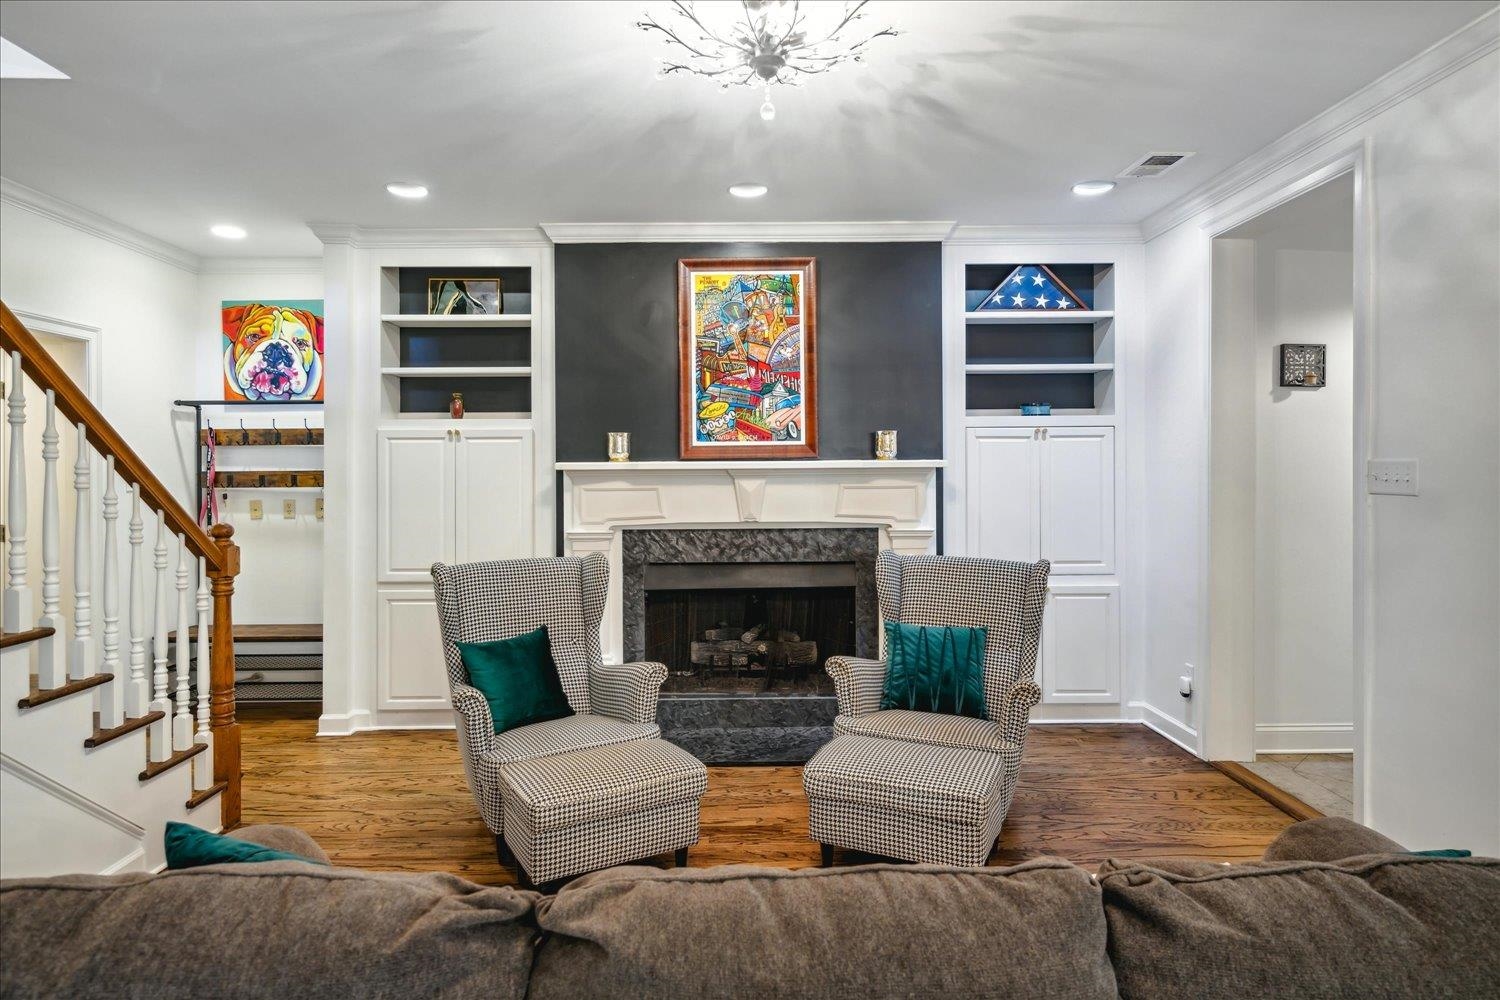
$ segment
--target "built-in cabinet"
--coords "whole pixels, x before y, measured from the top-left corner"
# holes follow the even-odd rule
[[[945,553],[1052,563],[1037,678],[1044,697],[1036,718],[1108,717],[1110,704],[1125,710],[1122,679],[1123,574],[1119,541],[1122,426],[1126,412],[1120,386],[1126,356],[1120,331],[1130,329],[1119,259],[1078,249],[962,245],[945,247],[945,440],[949,464],[945,494]],[[991,310],[992,293],[1026,265],[1035,265],[1078,295],[1074,310],[1048,310]],[[1050,413],[1031,413],[1036,404],[1050,404]]]

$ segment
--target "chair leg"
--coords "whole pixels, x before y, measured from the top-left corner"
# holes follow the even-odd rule
[[[687,866],[688,854],[688,847],[682,847],[675,850],[675,867],[682,868]]]
[[[833,845],[826,843],[820,843],[821,855],[821,867],[826,868],[832,867],[833,861]]]
[[[497,856],[498,861],[502,867],[511,867],[514,863],[515,859],[505,842],[503,835],[497,834],[494,837]]]

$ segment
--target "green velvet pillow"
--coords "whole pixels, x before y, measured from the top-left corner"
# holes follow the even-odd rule
[[[484,696],[489,704],[495,731],[501,733],[524,725],[561,718],[575,714],[568,702],[552,655],[546,626],[541,626],[534,631],[502,640],[478,643],[455,642],[471,683]]]
[[[1413,856],[1453,859],[1460,859],[1473,857],[1471,851],[1466,849],[1434,849],[1430,850],[1405,852]]]
[[[167,870],[178,870],[223,863],[239,863],[290,860],[322,865],[324,862],[227,836],[216,834],[186,823],[167,821],[165,831],[164,841]]]
[[[887,621],[885,625],[887,672],[882,694],[881,709],[904,709],[987,719],[983,676],[986,629],[945,626],[926,626]]]

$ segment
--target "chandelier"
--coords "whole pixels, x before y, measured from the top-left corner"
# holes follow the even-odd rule
[[[846,62],[862,62],[864,49],[876,38],[897,36],[900,32],[889,26],[871,32],[857,23],[865,19],[867,0],[839,3],[805,2],[801,0],[743,0],[737,3],[695,3],[690,0],[672,0],[666,24],[649,15],[635,25],[643,31],[660,34],[672,52],[662,59],[658,79],[681,72],[713,78],[726,90],[733,86],[763,87],[766,95],[759,114],[767,122],[776,116],[769,90],[773,84],[798,86],[803,78],[831,71]]]

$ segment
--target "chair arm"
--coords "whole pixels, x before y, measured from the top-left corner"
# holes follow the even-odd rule
[[[999,721],[1003,737],[1018,744],[1024,744],[1026,736],[1030,709],[1041,701],[1041,693],[1037,684],[1029,679],[1014,684],[1003,699]]]
[[[655,723],[659,690],[667,675],[667,668],[661,663],[644,661],[631,663],[609,665],[594,664],[587,679],[591,711],[624,722],[643,725]]]
[[[859,716],[879,710],[887,669],[886,661],[840,656],[833,656],[826,661],[825,670],[834,681],[839,713],[846,716]]]
[[[459,717],[458,736],[461,752],[467,764],[470,759],[477,759],[494,744],[494,724],[487,700],[480,691],[467,685],[453,684],[451,688],[451,697],[454,709]]]

